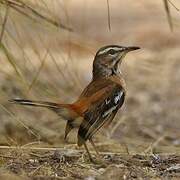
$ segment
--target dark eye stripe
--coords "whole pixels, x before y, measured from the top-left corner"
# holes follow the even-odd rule
[[[123,51],[123,48],[117,47],[107,47],[109,48],[101,49],[97,52],[97,55],[104,55],[102,54],[106,55],[111,54],[109,55],[114,55],[115,54],[122,49]]]
[[[114,55],[116,52],[114,49],[110,49],[108,52],[108,54]]]

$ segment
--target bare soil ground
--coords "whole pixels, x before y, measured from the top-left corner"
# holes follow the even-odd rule
[[[89,162],[85,156],[82,156],[82,151],[70,150],[66,149],[46,150],[40,150],[20,149],[18,150],[9,150],[8,154],[6,150],[1,152],[1,163],[3,163],[2,173],[4,169],[4,174],[0,176],[2,178],[13,176],[10,178],[19,177],[19,179],[23,179],[28,176],[29,178],[38,179],[57,179],[61,178],[66,179],[128,179],[158,179],[162,178],[171,179],[178,179],[180,174],[179,169],[180,160],[178,155],[154,155],[156,154],[148,155],[142,155],[138,154],[134,155],[121,154],[111,153],[103,153],[102,157],[104,161],[98,161],[94,163]],[[12,172],[7,175],[7,171]]]
[[[180,179],[180,49],[179,12],[171,7],[174,26],[173,34],[169,29],[162,1],[141,0],[137,1],[129,0],[121,2],[117,0],[110,1],[111,23],[111,30],[108,29],[107,14],[107,5],[105,1],[85,1],[81,0],[73,1],[24,1],[41,13],[72,27],[73,32],[60,29],[35,16],[33,20],[10,8],[8,12],[8,16],[2,41],[5,47],[0,48],[0,142],[0,179],[131,179]],[[97,158],[92,150],[96,163],[90,163],[83,149],[76,146],[76,131],[72,132],[66,141],[63,140],[65,122],[53,113],[45,109],[26,108],[9,104],[8,99],[20,97],[29,99],[50,101],[73,102],[91,79],[91,68],[94,55],[98,48],[107,44],[135,45],[141,46],[141,50],[127,55],[122,65],[121,69],[126,80],[128,92],[125,105],[108,128],[101,130],[94,139],[101,154],[101,159]],[[0,24],[2,24],[5,14],[5,7],[0,5]],[[178,0],[173,0],[175,6],[180,7]]]

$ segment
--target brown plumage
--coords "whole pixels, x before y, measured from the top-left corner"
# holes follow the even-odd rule
[[[115,45],[111,45],[100,48],[95,57],[93,64],[93,76],[92,80],[87,87],[86,87],[77,100],[77,101],[71,104],[63,104],[48,102],[17,99],[10,100],[11,102],[23,105],[35,106],[41,107],[45,107],[55,112],[67,121],[65,132],[65,139],[73,128],[78,128],[78,141],[77,143],[79,146],[84,145],[86,149],[90,159],[92,160],[91,155],[86,145],[86,141],[89,140],[95,149],[96,152],[98,153],[92,139],[95,134],[103,125],[111,122],[116,114],[119,108],[123,105],[126,93],[125,82],[118,68],[126,54],[130,51],[135,50],[140,48],[138,47],[124,47]]]

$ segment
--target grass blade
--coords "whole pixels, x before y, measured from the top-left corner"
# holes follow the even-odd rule
[[[169,5],[168,4],[168,0],[163,0],[164,2],[164,6],[166,11],[168,23],[171,31],[173,31],[173,27],[172,18],[170,12]]]
[[[21,74],[16,65],[15,60],[13,56],[1,41],[0,46],[0,48],[4,53],[6,56],[8,61],[13,68],[17,75],[22,79],[23,79]]]
[[[110,15],[110,11],[109,0],[107,0],[107,4],[108,16],[108,26],[110,32],[111,30],[111,24]]]

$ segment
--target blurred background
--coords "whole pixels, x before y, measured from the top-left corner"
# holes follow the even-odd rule
[[[91,79],[92,64],[95,53],[101,46],[112,44],[135,46],[140,46],[141,50],[130,53],[126,56],[121,68],[127,83],[127,97],[126,102],[108,129],[100,131],[95,138],[99,148],[106,151],[110,146],[112,151],[147,152],[151,151],[165,153],[180,152],[180,71],[180,14],[177,8],[180,7],[180,0],[172,0],[173,5],[169,3],[173,25],[173,31],[171,31],[167,19],[167,14],[162,0],[140,0],[136,1],[132,0],[121,1],[115,0],[109,0],[109,8],[106,0],[92,1],[78,0],[74,1],[70,0],[54,0],[50,1],[46,0],[37,1],[33,0],[19,1],[6,1],[0,0],[0,7],[1,40],[0,57],[0,145],[35,146],[49,146],[58,147],[71,146],[76,149],[76,130],[69,135],[67,142],[63,141],[65,122],[53,113],[43,108],[23,107],[17,106],[9,103],[8,100],[12,98],[23,98],[36,100],[55,101],[70,103],[75,101],[78,96]]]

